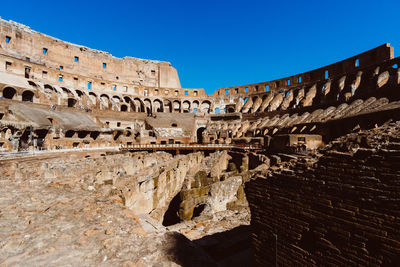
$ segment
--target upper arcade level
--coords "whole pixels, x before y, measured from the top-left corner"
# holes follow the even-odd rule
[[[245,85],[229,87],[224,87],[217,90],[212,94],[215,96],[222,96],[226,95],[233,96],[253,95],[262,94],[266,92],[270,92],[286,91],[295,88],[309,86],[324,81],[342,77],[342,76],[360,69],[386,61],[394,58],[394,48],[390,46],[391,45],[387,43],[365,52],[335,63],[310,71],[275,80]]]

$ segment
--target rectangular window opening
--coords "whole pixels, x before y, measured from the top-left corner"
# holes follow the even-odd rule
[[[92,87],[92,82],[89,81],[88,84],[88,89],[90,90]]]
[[[25,67],[25,78],[29,78],[30,77],[30,73],[31,69],[30,67]]]
[[[59,69],[62,70],[63,70],[63,66],[59,66]]]
[[[179,95],[179,91],[177,90],[175,90],[175,96],[178,96]]]
[[[151,70],[152,77],[153,76],[155,76],[156,72],[155,70]]]
[[[12,63],[7,61],[6,61],[5,65],[5,69],[8,70],[9,70],[12,65]]]
[[[300,77],[302,76],[298,77],[298,83],[302,83],[302,77]]]
[[[59,75],[59,82],[62,82],[63,80],[63,76],[61,75]]]
[[[327,69],[325,72],[325,79],[328,79],[329,77],[329,72]]]
[[[10,43],[11,39],[11,37],[10,36],[6,36],[5,41],[7,42],[5,43]]]
[[[239,88],[235,88],[235,93],[238,94],[239,92]]]
[[[194,96],[197,96],[198,94],[198,92],[196,91],[194,91]]]
[[[291,82],[289,78],[287,81],[287,85],[290,86],[291,84]]]
[[[269,85],[265,85],[265,91],[268,92],[269,92]]]
[[[226,95],[229,95],[229,89],[226,89],[225,92]]]
[[[74,62],[79,62],[79,57],[75,56],[74,58]]]
[[[249,90],[248,87],[245,87],[245,91],[246,93],[250,91]]]
[[[42,52],[43,52],[44,55],[46,55],[48,51],[48,49],[47,48],[43,48]]]
[[[189,94],[187,90],[185,92],[185,96],[188,96]]]
[[[106,63],[103,63],[103,69],[106,69],[107,65]]]
[[[47,71],[42,71],[42,78],[46,78],[47,76]]]
[[[356,59],[355,62],[355,67],[359,67],[359,59]]]
[[[257,84],[255,87],[256,92],[257,91],[259,90],[259,86]]]
[[[116,85],[113,85],[112,88],[113,91],[116,91],[117,87]]]
[[[124,92],[128,92],[128,87],[126,86],[124,86]]]

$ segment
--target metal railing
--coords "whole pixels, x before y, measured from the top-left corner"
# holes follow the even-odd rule
[[[237,148],[247,150],[254,150],[263,148],[260,145],[256,144],[133,144],[131,145],[123,145],[119,148],[122,150],[132,150],[153,149],[157,150],[158,149],[162,150],[169,149],[232,149]]]
[[[78,148],[61,149],[41,150],[37,150],[29,151],[25,150],[25,151],[12,152],[8,152],[0,153],[0,158],[3,157],[22,156],[47,154],[48,153],[70,152],[87,151],[108,150],[113,150],[118,151],[120,148],[120,146],[109,146],[111,147],[104,146],[106,147]]]

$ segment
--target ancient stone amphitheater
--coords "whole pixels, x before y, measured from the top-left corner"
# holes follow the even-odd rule
[[[35,31],[24,25],[0,19],[0,230],[0,266],[329,266],[400,266],[400,58],[394,58],[393,48],[386,44],[339,62],[311,71],[276,80],[219,89],[209,96],[203,89],[181,89],[177,71],[167,62],[126,57],[121,59],[104,52],[66,42]]]

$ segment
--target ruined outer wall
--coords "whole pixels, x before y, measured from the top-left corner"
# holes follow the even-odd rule
[[[385,134],[373,131],[370,136],[353,135],[346,140],[340,140],[340,144],[352,140],[367,148],[359,148],[357,153],[329,151],[318,160],[307,161],[299,160],[291,170],[287,169],[268,177],[258,178],[246,184],[246,194],[251,210],[251,217],[254,232],[252,236],[256,263],[260,266],[273,266],[277,258],[277,266],[400,266],[400,219],[399,204],[400,194],[399,190],[400,172],[399,157],[400,151],[398,134],[394,136],[399,125],[397,127],[385,130]],[[385,149],[376,149],[379,144],[386,144]],[[375,138],[377,146],[369,144]]]
[[[229,87],[224,87],[217,90],[212,94],[215,96],[234,95],[248,95],[283,89],[290,89],[288,88],[303,86],[309,84],[314,84],[322,80],[343,75],[349,72],[352,72],[358,68],[363,68],[367,66],[388,60],[394,58],[394,49],[387,43],[378,47],[346,59],[308,72],[298,74],[284,78],[253,84]]]
[[[140,59],[131,57],[117,58],[108,53],[69,43],[32,30],[27,26],[13,22],[0,19],[0,54],[7,55],[19,59],[45,66],[50,69],[57,70],[61,73],[70,74],[75,74],[85,76],[89,79],[96,79],[100,78],[107,81],[122,82],[139,85],[155,87],[180,88],[179,78],[176,69],[171,66],[168,62]],[[6,42],[6,38],[9,38],[9,43]],[[75,61],[75,57],[78,57],[78,62]]]

